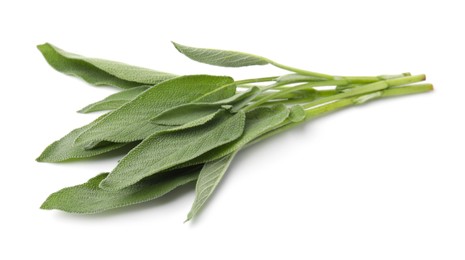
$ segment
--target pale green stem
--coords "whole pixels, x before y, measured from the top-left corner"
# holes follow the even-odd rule
[[[320,99],[305,105],[304,108],[309,108],[340,99],[347,98],[381,90],[391,87],[409,84],[425,80],[425,75],[417,75],[415,76],[411,76],[400,78],[389,79],[369,84],[354,88],[347,92],[342,93],[328,97]]]
[[[235,81],[234,84],[239,85],[252,83],[265,82],[275,81],[278,77],[276,77],[278,76],[274,77],[256,78],[243,80]]]
[[[309,71],[296,68],[288,66],[275,62],[271,60],[268,60],[269,63],[274,66],[279,68],[297,73],[303,75],[313,76],[316,77],[329,80],[333,80],[334,78],[333,76],[325,74]]]
[[[266,102],[270,100],[278,98],[282,95],[295,91],[313,87],[326,86],[333,86],[335,85],[347,83],[347,81],[343,80],[332,80],[330,81],[326,81],[312,82],[288,88],[284,90],[266,96],[258,100],[254,103],[244,108],[245,112],[257,107]]]
[[[294,122],[286,121],[279,126],[267,133],[255,139],[246,146],[252,145],[262,140],[266,139],[302,124],[310,120],[328,113],[353,105],[357,105],[361,95],[356,97],[348,98],[337,100],[331,103],[325,104],[306,111],[306,118],[302,121],[298,122]],[[376,98],[388,97],[406,95],[427,92],[433,90],[433,86],[430,84],[418,84],[420,85],[415,85],[403,87],[399,87],[381,90],[381,95],[377,96]]]

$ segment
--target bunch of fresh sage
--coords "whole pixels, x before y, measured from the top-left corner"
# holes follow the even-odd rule
[[[425,80],[425,75],[413,75],[406,73],[395,75],[365,76],[334,76],[290,67],[260,56],[238,52],[190,47],[174,43],[177,50],[193,60],[217,66],[238,67],[269,64],[285,70],[289,74],[259,78],[236,80],[227,76],[199,75],[176,75],[101,59],[89,58],[70,53],[47,43],[38,46],[48,63],[58,71],[78,77],[91,84],[118,87],[121,91],[81,109],[81,113],[109,111],[90,123],[74,130],[48,146],[38,158],[38,162],[56,162],[93,157],[119,149],[129,151],[110,173],[102,173],[83,184],[63,189],[50,195],[42,205],[41,209],[57,209],[74,213],[96,213],[111,209],[152,200],[162,196],[182,185],[195,182],[196,197],[186,220],[190,220],[197,214],[223,177],[235,155],[243,148],[292,128],[323,114],[349,106],[361,104],[374,99],[425,92],[433,89],[432,84],[413,84]]]

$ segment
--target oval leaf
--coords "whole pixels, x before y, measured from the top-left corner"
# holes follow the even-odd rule
[[[37,46],[49,64],[58,71],[63,73],[81,78],[87,82],[96,86],[105,85],[114,86],[122,88],[130,88],[145,85],[152,85],[157,84],[165,80],[175,77],[175,75],[139,67],[133,66],[118,62],[100,59],[90,58],[67,52],[48,43]]]
[[[123,147],[129,144],[125,143],[96,142],[84,143],[80,145],[76,145],[74,141],[78,136],[87,130],[95,124],[107,115],[103,115],[87,125],[79,128],[75,129],[65,136],[49,145],[35,161],[42,162],[60,162],[72,159],[76,159],[92,157],[98,155],[112,151]]]
[[[85,107],[77,112],[84,113],[88,113],[100,111],[111,110],[117,109],[126,103],[132,100],[145,91],[150,87],[148,86],[139,86],[141,87],[136,87],[129,89],[120,91],[120,92],[113,94],[100,101],[91,104]]]
[[[226,106],[224,105],[230,105],[231,112],[235,113],[242,107],[248,103],[260,93],[260,88],[255,87],[243,93],[239,93],[229,98],[221,100],[216,102],[210,103],[192,103],[178,106],[171,109],[165,111],[150,120],[152,123],[162,125],[182,125],[186,123],[194,120],[217,112],[221,108]]]
[[[96,141],[125,142],[129,142],[143,139],[156,132],[168,129],[166,126],[151,124],[149,120],[166,110],[180,105],[200,100],[207,101],[217,101],[234,95],[235,91],[235,87],[233,79],[229,77],[212,76],[202,75],[192,75],[190,76],[183,76],[168,80],[144,92],[128,103],[111,112],[102,120],[80,135],[76,140],[76,144],[89,143]]]
[[[164,195],[178,187],[196,180],[200,171],[200,167],[188,167],[190,168],[176,170],[145,179],[136,184],[119,191],[109,191],[99,188],[99,183],[109,174],[105,173],[101,174],[91,179],[87,182],[83,184],[63,189],[50,195],[42,205],[40,209],[56,209],[72,213],[89,214],[98,213],[103,211],[144,202],[155,199]]]
[[[212,161],[205,164],[200,172],[199,176],[196,183],[196,196],[194,202],[188,215],[186,221],[191,220],[201,209],[213,192],[218,185],[228,168],[230,164],[236,153],[235,152],[216,160]]]
[[[272,107],[259,107],[246,113],[246,118],[244,132],[239,138],[234,141],[211,150],[192,160],[178,166],[179,167],[184,167],[204,163],[218,159],[241,149],[251,141],[265,133],[274,129],[287,119],[290,110],[284,105],[276,105]]]
[[[131,185],[146,177],[160,172],[195,158],[217,147],[235,140],[240,137],[244,129],[245,114],[242,112],[233,115],[227,113],[222,117],[218,118],[200,126],[177,131],[169,131],[156,134],[149,136],[140,144],[132,150],[123,158],[112,172],[101,182],[100,187],[109,190],[119,190]]]
[[[199,62],[217,66],[230,67],[238,67],[256,65],[265,65],[270,63],[268,59],[259,56],[241,52],[222,50],[190,47],[173,42],[173,44],[178,51],[191,59]]]

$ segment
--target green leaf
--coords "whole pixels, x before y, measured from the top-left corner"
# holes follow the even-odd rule
[[[209,162],[205,164],[200,172],[199,176],[196,183],[196,196],[194,202],[188,215],[186,221],[188,221],[195,217],[218,185],[236,154],[236,151],[219,159],[214,161]]]
[[[140,86],[138,87],[134,87],[130,89],[120,91],[120,92],[111,95],[100,101],[91,104],[85,107],[77,112],[84,113],[88,113],[107,110],[112,110],[116,109],[120,107],[126,103],[132,100],[140,94],[147,90],[150,86]]]
[[[125,143],[111,143],[107,142],[101,143],[84,144],[79,146],[74,144],[74,141],[78,136],[92,125],[92,122],[90,124],[80,128],[75,129],[65,136],[49,145],[36,160],[39,162],[60,162],[72,159],[86,158],[91,157],[124,147],[129,144]]]
[[[109,191],[99,188],[99,183],[109,174],[105,173],[101,174],[91,179],[87,182],[83,184],[63,189],[50,195],[42,205],[40,209],[56,209],[72,213],[90,214],[97,213],[111,209],[127,206],[152,200],[160,197],[180,186],[196,180],[200,171],[200,167],[195,166],[164,173],[156,176],[145,179],[137,183],[122,190],[116,191]]]
[[[299,122],[305,119],[306,115],[304,108],[300,105],[295,105],[290,108],[290,113],[288,119],[292,122]]]
[[[223,50],[200,48],[190,47],[173,42],[173,44],[178,51],[191,59],[199,62],[217,66],[230,67],[238,67],[256,65],[265,65],[270,63],[269,59],[255,55],[240,52]]]
[[[222,107],[229,105],[233,106],[231,112],[235,113],[243,106],[249,102],[260,93],[260,88],[254,87],[247,91],[219,101],[211,103],[193,103],[181,105],[165,111],[161,113],[155,117],[151,119],[151,123],[162,125],[182,125],[195,119],[199,118],[215,113]]]
[[[175,75],[171,74],[125,64],[113,61],[85,57],[62,50],[48,43],[37,46],[49,64],[58,71],[63,73],[81,78],[87,82],[96,86],[105,85],[114,86],[122,88],[128,88],[137,87],[143,85],[152,85],[157,84],[165,80],[175,77]]]
[[[233,115],[225,112],[224,116],[217,118],[203,125],[182,130],[164,132],[155,134],[148,137],[140,144],[129,152],[119,163],[106,179],[101,182],[100,187],[109,190],[119,190],[131,185],[146,177],[160,172],[167,169],[195,158],[215,148],[235,140],[240,137],[244,129],[245,114],[242,112]]]
[[[179,165],[179,167],[184,167],[190,165],[194,165],[211,161],[218,159],[239,150],[255,138],[267,132],[272,130],[286,120],[289,114],[289,109],[284,105],[280,104],[272,107],[259,107],[246,113],[246,118],[244,132],[241,137],[232,142],[226,144],[211,150],[201,155],[186,163]]]
[[[235,91],[235,87],[233,79],[229,77],[212,76],[202,75],[192,75],[190,76],[182,76],[160,83],[157,87],[151,88],[141,94],[131,101],[111,112],[102,120],[80,135],[76,140],[76,144],[89,143],[95,141],[126,142],[141,140],[156,132],[168,129],[170,127],[151,124],[150,119],[164,111],[173,107],[192,102],[203,101],[217,101],[234,95]]]

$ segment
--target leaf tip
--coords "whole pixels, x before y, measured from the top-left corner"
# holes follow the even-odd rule
[[[114,181],[107,179],[109,178],[106,178],[102,180],[98,185],[99,188],[106,191],[117,191],[123,189],[120,186],[116,185]]]
[[[37,162],[50,162],[46,153],[46,151],[43,151],[45,152],[41,152],[43,153],[39,155],[35,160]]]
[[[86,114],[92,112],[89,107],[85,107],[81,109],[76,111],[78,113],[82,114]]]
[[[182,49],[183,45],[180,44],[173,41],[171,41],[171,42],[176,49],[181,53],[183,53]]]
[[[183,223],[185,224],[186,223],[191,221],[193,217],[193,215],[192,211],[190,211],[187,216]]]
[[[45,210],[51,210],[56,208],[53,205],[53,195],[55,194],[52,194],[41,204],[40,209]]]

